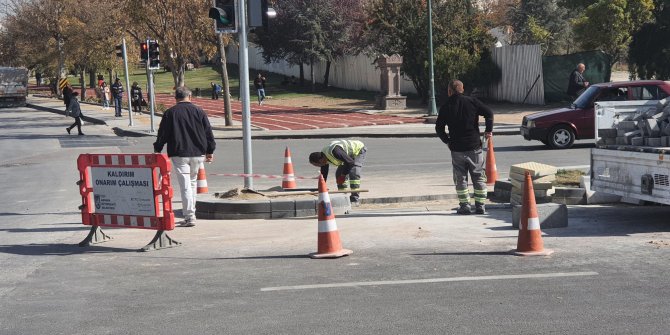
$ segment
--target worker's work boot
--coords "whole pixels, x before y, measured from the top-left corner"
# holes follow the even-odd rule
[[[470,204],[466,203],[461,203],[459,204],[460,206],[458,210],[457,209],[457,214],[464,215],[468,215],[472,213]]]
[[[480,203],[476,203],[475,206],[475,213],[478,214],[484,214],[486,213],[485,206],[484,204]]]

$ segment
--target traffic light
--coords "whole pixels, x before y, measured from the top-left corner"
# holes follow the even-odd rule
[[[249,27],[263,27],[267,32],[269,20],[275,18],[277,14],[275,10],[268,5],[268,0],[248,0],[248,7]]]
[[[123,45],[117,45],[116,47],[115,45],[116,56],[122,58],[123,58]]]
[[[148,65],[149,69],[158,69],[160,68],[159,45],[157,40],[149,40],[148,43]]]
[[[237,0],[214,0],[214,7],[210,8],[209,13],[209,18],[212,18],[215,22],[215,33],[237,33],[237,23],[236,16]]]
[[[148,44],[145,42],[141,42],[140,45],[140,59],[145,62],[148,61]]]

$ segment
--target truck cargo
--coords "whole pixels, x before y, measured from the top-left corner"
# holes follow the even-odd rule
[[[627,198],[670,205],[670,98],[661,100],[609,102],[600,102],[595,104],[596,148],[591,149],[591,188],[595,191],[617,195]]]
[[[26,102],[28,79],[28,71],[26,68],[4,67],[0,67],[0,107],[6,107],[25,106]]]

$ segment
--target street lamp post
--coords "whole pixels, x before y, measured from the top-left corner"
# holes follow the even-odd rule
[[[433,116],[437,115],[437,109],[435,99],[434,69],[433,50],[432,24],[432,0],[428,0],[428,18],[429,40],[429,49],[430,83],[429,111],[429,116]]]

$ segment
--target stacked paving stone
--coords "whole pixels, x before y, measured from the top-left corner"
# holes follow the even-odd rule
[[[535,162],[519,163],[511,166],[509,175],[512,186],[510,201],[512,205],[522,205],[525,179],[525,173],[529,171],[533,184],[536,203],[546,203],[551,202],[551,195],[553,192],[553,183],[556,178],[557,168],[552,166]]]
[[[598,145],[630,145],[635,146],[666,147],[670,147],[670,98],[665,99],[660,100],[656,107],[650,107],[642,108],[615,124],[613,128],[609,129],[598,129],[599,138]]]

